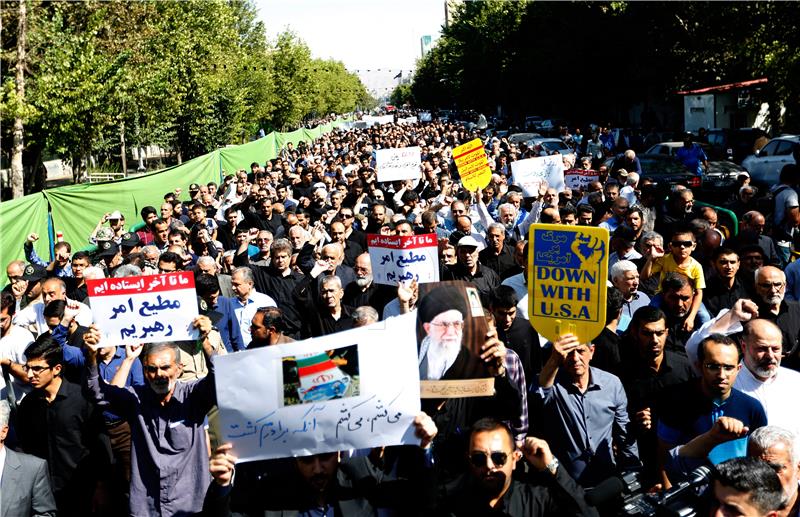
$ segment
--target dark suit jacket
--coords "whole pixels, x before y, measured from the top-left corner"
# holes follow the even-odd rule
[[[16,452],[6,447],[6,458],[0,485],[0,495],[2,499],[2,510],[1,517],[56,516],[56,506],[49,479],[46,461],[31,455]]]

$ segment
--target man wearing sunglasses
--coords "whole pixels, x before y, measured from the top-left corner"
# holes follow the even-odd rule
[[[585,503],[583,490],[569,475],[552,453],[546,441],[532,437],[527,437],[521,451],[516,448],[511,430],[504,423],[485,417],[472,426],[467,454],[469,470],[456,489],[440,504],[442,512],[449,515],[488,515],[497,512],[511,516],[565,515],[576,516],[597,515],[596,511]],[[537,483],[519,481],[512,479],[513,472],[523,457],[539,474],[533,477]]]

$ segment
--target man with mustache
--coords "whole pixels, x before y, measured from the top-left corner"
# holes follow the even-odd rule
[[[774,322],[761,318],[761,312],[755,303],[746,299],[736,302],[731,310],[723,312],[693,335],[687,344],[687,353],[693,363],[697,353],[697,345],[710,333],[732,334],[744,331],[741,338],[742,360],[744,366],[736,379],[734,387],[758,400],[763,406],[768,417],[770,425],[780,426],[796,434],[800,433],[800,415],[796,410],[796,394],[800,392],[800,373],[782,366],[782,332]]]
[[[473,425],[468,450],[469,467],[468,474],[461,479],[458,488],[440,505],[447,515],[487,515],[495,513],[512,516],[565,515],[597,515],[596,511],[585,503],[583,489],[573,480],[551,451],[546,441],[528,436],[521,450],[516,449],[511,430],[504,423],[485,417]],[[522,482],[512,478],[512,474],[523,457],[541,475],[541,483]]]
[[[767,319],[774,322],[780,329],[782,338],[784,365],[795,370],[800,369],[800,359],[798,359],[798,351],[800,351],[800,302],[785,299],[787,282],[785,272],[773,266],[763,266],[756,270],[755,277],[755,290],[756,296],[753,300],[758,306],[758,313],[760,318]]]
[[[209,375],[196,380],[178,382],[183,368],[180,362],[180,351],[176,343],[164,342],[126,347],[126,357],[116,374],[124,378],[132,365],[140,356],[147,385],[122,388],[99,380],[96,345],[101,344],[100,332],[93,326],[85,336],[86,368],[85,386],[88,398],[119,415],[130,423],[132,444],[131,459],[130,515],[193,515],[202,511],[202,498],[196,496],[205,492],[211,480],[205,429],[205,417],[216,401],[214,368],[211,359],[215,352],[209,336],[213,330],[211,320],[206,316],[198,316],[193,323],[199,332],[198,346],[204,350]]]

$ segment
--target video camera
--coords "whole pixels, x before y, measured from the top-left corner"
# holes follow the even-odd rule
[[[641,472],[635,471],[628,472],[621,476],[607,479],[586,495],[586,500],[589,505],[606,508],[614,506],[618,507],[616,514],[620,516],[664,517],[693,517],[699,515],[700,509],[704,507],[701,495],[708,485],[712,472],[711,468],[707,466],[700,466],[689,474],[686,480],[674,485],[670,490],[660,493],[646,493],[640,481]],[[619,505],[614,505],[613,501],[621,497],[622,501]]]

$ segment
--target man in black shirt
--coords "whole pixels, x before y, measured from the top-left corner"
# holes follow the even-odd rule
[[[19,443],[24,452],[47,460],[54,493],[60,515],[79,516],[91,515],[91,504],[97,482],[107,470],[110,458],[110,449],[101,414],[82,394],[80,386],[66,381],[62,376],[63,350],[45,333],[24,351],[27,359],[25,367],[32,390],[19,405],[17,424]]]
[[[657,401],[672,387],[690,380],[694,375],[689,362],[685,356],[665,348],[669,331],[666,326],[666,317],[660,309],[648,305],[639,309],[634,313],[628,332],[619,375],[625,389],[628,400],[628,412],[635,424],[634,431],[638,441],[640,458],[644,464],[649,487],[657,481],[657,436],[655,430],[655,423],[658,417]]]
[[[773,266],[763,266],[757,270],[755,277],[755,288],[756,296],[754,300],[757,304],[759,318],[767,319],[774,322],[780,329],[783,337],[783,344],[784,366],[797,370],[800,369],[800,361],[797,356],[800,351],[800,302],[784,299],[786,291],[786,277],[784,272]]]
[[[519,316],[517,309],[519,298],[512,287],[500,284],[491,294],[489,300],[489,307],[494,317],[499,340],[519,356],[524,371],[527,386],[531,386],[541,370],[542,364],[542,352],[538,333],[531,325],[529,321]]]
[[[510,430],[504,423],[486,418],[474,423],[470,437],[468,453],[469,471],[459,482],[458,487],[440,505],[441,513],[455,516],[474,515],[542,516],[547,515],[594,516],[598,513],[585,502],[583,490],[560,465],[545,441],[537,438],[527,437],[521,451],[517,450]],[[516,481],[512,477],[512,473],[523,456],[540,475],[537,483]]]
[[[716,317],[722,309],[730,309],[737,300],[749,297],[746,289],[737,276],[740,265],[738,253],[727,247],[720,247],[715,250],[712,256],[712,262],[715,280],[707,282],[707,287],[703,295],[703,302],[712,318]]]
[[[492,269],[502,278],[506,278],[506,273],[515,268],[516,264],[514,260],[514,249],[505,242],[505,227],[499,223],[494,223],[488,226],[486,234],[487,247],[479,252],[479,263]]]
[[[459,238],[456,248],[457,262],[454,266],[444,266],[440,277],[442,281],[455,280],[461,280],[473,283],[477,288],[480,294],[482,303],[486,306],[491,291],[500,285],[500,279],[497,273],[489,267],[482,266],[478,261],[478,251],[479,243],[470,235]]]

